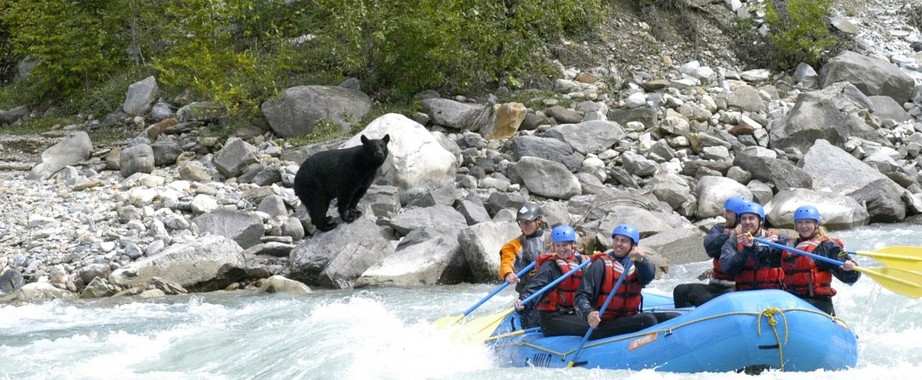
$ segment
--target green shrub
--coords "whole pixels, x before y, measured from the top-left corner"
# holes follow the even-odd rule
[[[16,0],[5,3],[0,18],[9,31],[12,53],[17,57],[33,56],[40,62],[30,75],[30,82],[48,95],[74,95],[75,90],[88,88],[111,73],[113,68],[119,65],[123,50],[118,42],[120,36],[112,25],[120,25],[122,13],[117,11],[120,2],[103,0],[87,1],[49,0],[43,1]]]
[[[364,80],[373,92],[406,97],[426,88],[449,92],[463,92],[483,89],[488,83],[515,82],[515,76],[540,66],[543,44],[548,41],[557,42],[561,37],[583,33],[596,27],[605,11],[602,1],[554,0],[522,0],[513,2],[490,0],[417,0],[410,2],[399,0],[317,0],[317,6],[305,12],[305,25],[313,25],[316,36],[307,46],[309,56],[321,58],[309,62],[313,70],[338,69],[346,76],[354,76]]]
[[[0,75],[9,76],[3,70],[29,55],[42,61],[27,83],[30,102],[60,102],[65,110],[87,107],[98,116],[117,109],[126,85],[154,73],[164,93],[180,93],[190,89],[198,99],[219,101],[236,117],[259,113],[260,104],[286,87],[301,84],[335,84],[350,76],[362,80],[363,90],[384,101],[408,102],[417,91],[433,89],[446,93],[472,93],[504,85],[514,89],[538,75],[551,76],[553,68],[545,62],[544,45],[596,31],[608,8],[603,0],[217,0],[47,0],[0,0]]]
[[[835,0],[770,0],[766,5],[766,22],[770,27],[768,38],[774,48],[774,56],[776,65],[781,69],[791,69],[801,62],[816,65],[836,44],[836,39],[827,22],[826,17]]]

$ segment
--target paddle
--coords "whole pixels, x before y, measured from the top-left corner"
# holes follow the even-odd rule
[[[853,269],[866,275],[874,280],[884,287],[896,293],[912,298],[918,298],[922,297],[922,274],[917,273],[894,268],[880,268],[872,269],[855,266]],[[836,260],[806,252],[795,248],[758,238],[753,239],[759,243],[809,257],[832,264],[841,266],[843,263]]]
[[[455,341],[476,342],[484,342],[505,318],[514,311],[513,306],[501,312],[495,314],[474,319],[462,325],[462,329],[454,335]],[[591,260],[585,260],[583,263],[545,286],[535,293],[520,302],[521,304],[525,304],[538,298],[545,292],[551,289],[564,280],[579,270],[591,263]]]
[[[922,247],[904,246],[891,246],[878,249],[874,251],[846,251],[850,254],[870,257],[888,266],[910,271],[922,271]]]
[[[510,282],[504,281],[501,284],[486,296],[459,315],[455,316],[442,317],[435,322],[436,328],[444,328],[456,324],[488,300],[508,286]],[[535,266],[536,262],[533,261],[517,273],[515,276],[520,278],[530,271]]]
[[[624,265],[622,273],[604,302],[599,311],[600,319],[602,314],[607,308],[617,291],[628,274],[633,262],[632,260],[628,260],[628,264]],[[567,367],[574,367],[580,353],[594,330],[594,328],[590,327],[583,337],[577,350],[572,359],[568,364]]]

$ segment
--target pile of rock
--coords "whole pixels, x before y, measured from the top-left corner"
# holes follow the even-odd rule
[[[527,200],[540,202],[550,222],[575,225],[585,252],[609,245],[611,228],[620,223],[635,224],[660,267],[704,259],[701,231],[717,220],[723,200],[732,195],[751,197],[766,206],[768,222],[777,227],[791,226],[793,209],[808,202],[819,207],[829,228],[848,228],[874,222],[895,222],[922,211],[922,122],[922,88],[917,65],[890,57],[900,65],[847,51],[818,71],[803,65],[792,78],[762,70],[738,71],[688,61],[657,79],[644,76],[623,77],[606,70],[562,68],[565,77],[556,82],[557,97],[541,96],[525,103],[492,104],[428,94],[420,96],[421,111],[413,115],[387,114],[366,125],[360,134],[373,138],[391,135],[390,154],[377,182],[359,204],[364,217],[323,234],[314,230],[291,187],[300,162],[320,150],[357,145],[360,137],[300,148],[281,147],[275,137],[308,134],[321,119],[341,124],[345,131],[370,110],[371,102],[350,80],[339,86],[298,86],[263,105],[267,126],[247,129],[224,142],[201,134],[201,125],[219,127],[228,121],[224,109],[210,102],[189,103],[179,109],[157,98],[157,82],[151,77],[132,86],[119,114],[69,127],[48,139],[55,142],[28,171],[20,171],[26,162],[3,162],[0,180],[0,294],[6,299],[98,297],[120,294],[161,295],[262,285],[261,280],[277,274],[313,286],[336,288],[384,285],[421,285],[496,280],[499,246],[518,234],[513,211]],[[126,120],[144,127],[144,133],[120,147],[95,150],[84,129]],[[284,279],[276,277],[265,289],[284,290]],[[920,38],[916,30],[905,38]]]

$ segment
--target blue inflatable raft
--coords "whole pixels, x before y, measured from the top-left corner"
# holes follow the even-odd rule
[[[634,333],[588,341],[575,360],[575,366],[591,368],[670,371],[675,372],[719,372],[738,371],[757,372],[767,369],[788,371],[841,370],[857,365],[857,343],[855,334],[842,320],[829,316],[793,295],[778,289],[728,293],[694,309],[674,310],[671,297],[644,292],[644,311],[679,311],[681,316]],[[496,351],[502,365],[513,367],[567,367],[581,342],[582,336],[545,337],[538,329],[517,330],[517,315],[513,312],[509,319],[503,322],[488,341]]]

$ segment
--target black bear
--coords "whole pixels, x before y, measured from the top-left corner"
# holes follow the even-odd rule
[[[308,158],[301,165],[294,179],[294,192],[305,206],[313,224],[321,231],[331,231],[336,225],[326,214],[332,199],[336,197],[339,215],[344,222],[352,222],[362,214],[357,208],[357,204],[371,185],[377,170],[388,156],[389,135],[386,134],[382,139],[369,139],[362,135],[361,139],[362,145],[349,148],[319,152]]]

